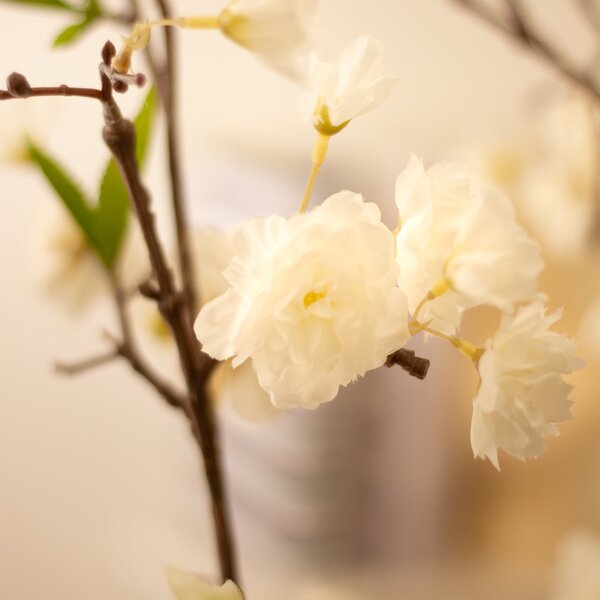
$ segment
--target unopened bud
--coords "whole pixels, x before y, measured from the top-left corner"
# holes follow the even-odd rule
[[[113,58],[116,54],[116,49],[114,45],[111,41],[107,41],[104,46],[102,50],[102,59],[105,65],[110,66],[111,62]]]
[[[20,73],[14,72],[7,77],[7,90],[13,97],[20,98],[26,98],[31,97],[32,89],[26,78]]]
[[[127,92],[129,87],[128,84],[121,80],[118,79],[113,81],[112,86],[114,91],[118,93],[125,93]]]

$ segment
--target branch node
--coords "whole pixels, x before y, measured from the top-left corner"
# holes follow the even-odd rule
[[[395,365],[399,366],[409,373],[412,376],[422,380],[426,377],[430,364],[429,359],[416,356],[413,350],[403,348],[394,352],[388,356],[386,361],[385,366],[389,368]]]

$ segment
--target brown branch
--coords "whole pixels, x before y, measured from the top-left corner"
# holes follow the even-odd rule
[[[23,99],[34,97],[44,97],[53,96],[72,97],[89,98],[102,101],[102,95],[100,90],[91,88],[71,87],[63,84],[63,85],[52,87],[31,87],[25,77],[18,73],[12,73],[7,78],[7,90],[0,90],[0,100]]]
[[[416,356],[414,351],[404,348],[402,348],[389,355],[386,361],[385,366],[389,368],[395,365],[399,366],[409,373],[410,375],[422,380],[426,377],[430,364],[430,360]]]
[[[123,176],[147,246],[154,276],[160,293],[157,306],[170,328],[177,346],[181,365],[186,381],[191,409],[188,414],[200,445],[212,503],[213,520],[217,542],[222,578],[237,581],[237,574],[232,537],[217,443],[217,428],[206,388],[208,375],[216,363],[202,352],[194,333],[191,314],[181,293],[176,289],[173,276],[166,262],[165,255],[156,230],[155,218],[150,206],[150,197],[141,180],[135,152],[136,143],[135,128],[131,122],[123,118],[112,94],[112,86],[103,69],[101,69],[102,87],[104,95],[104,125],[103,136],[117,163]],[[108,43],[103,53],[104,62],[107,67],[115,53],[115,47]]]
[[[77,375],[96,368],[110,363],[117,359],[120,354],[116,348],[100,354],[75,362],[70,363],[59,361],[56,362],[54,366],[57,372],[64,375]]]
[[[527,16],[518,2],[514,0],[504,0],[509,9],[510,19],[506,21],[486,6],[475,0],[451,0],[482,19],[506,35],[515,42],[542,58],[546,63],[552,66],[564,76],[579,87],[590,93],[596,100],[600,100],[600,88],[588,72],[575,64],[548,40],[538,32]]]
[[[114,341],[119,354],[128,360],[134,369],[155,387],[167,401],[184,410],[192,425],[193,433],[200,446],[212,503],[213,519],[223,579],[237,580],[236,563],[217,441],[217,428],[207,390],[207,380],[217,362],[202,353],[193,330],[193,311],[185,297],[177,288],[157,232],[149,195],[141,180],[136,157],[136,132],[132,122],[124,119],[113,96],[113,91],[125,93],[130,85],[143,85],[145,78],[141,76],[116,73],[110,64],[116,52],[114,45],[108,41],[103,48],[100,68],[101,90],[63,86],[48,88],[32,88],[24,76],[14,73],[7,79],[8,91],[0,90],[0,99],[27,98],[34,96],[63,96],[68,95],[92,98],[102,103],[104,123],[103,138],[118,165],[126,185],[145,240],[156,285],[146,288],[156,298],[159,310],[170,328],[177,346],[181,366],[185,377],[188,395],[184,398],[170,388],[152,372],[135,349],[128,320],[124,310],[124,294],[115,281],[115,297],[123,335],[123,342]],[[96,357],[87,361],[97,364],[109,359]]]
[[[189,223],[183,191],[182,168],[182,162],[179,155],[179,137],[177,111],[177,92],[176,69],[177,59],[176,55],[175,32],[171,27],[164,27],[165,49],[165,64],[162,72],[157,79],[165,112],[171,191],[179,259],[184,297],[191,313],[194,317],[197,309],[196,298],[196,285],[190,244]],[[172,17],[167,0],[156,0],[162,19],[168,19]]]

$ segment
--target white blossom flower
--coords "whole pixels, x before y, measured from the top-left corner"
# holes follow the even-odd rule
[[[166,570],[166,574],[169,585],[174,595],[177,600],[244,600],[242,593],[239,589],[233,582],[229,580],[222,585],[213,584],[204,580],[197,575],[185,571],[173,566],[169,566]]]
[[[219,17],[219,26],[225,35],[241,46],[258,55],[276,69],[293,74],[297,68],[296,59],[299,51],[307,44],[317,4],[316,0],[233,0],[222,12]]]
[[[234,368],[250,358],[261,385],[269,394],[274,405],[283,408],[298,406],[313,408],[335,397],[340,386],[346,385],[369,370],[381,366],[389,353],[402,346],[408,338],[406,299],[396,285],[398,267],[395,262],[393,236],[381,222],[378,206],[364,202],[360,195],[345,191],[331,197],[310,213],[298,215],[288,220],[275,216],[251,220],[235,237],[236,254],[225,273],[230,289],[201,309],[194,328],[207,353],[220,360],[233,357]]]
[[[300,109],[303,116],[307,121],[311,121],[317,130],[329,135],[338,131],[353,119],[377,107],[385,101],[392,91],[396,78],[386,75],[383,66],[384,46],[377,40],[367,36],[361,36],[343,50],[336,64],[321,61],[315,52],[311,53],[308,86],[308,90],[300,102]]]
[[[600,535],[592,531],[584,530],[575,530],[568,533],[559,545],[553,593],[552,600],[597,600],[600,596]]]
[[[584,365],[575,355],[575,344],[563,334],[549,331],[549,327],[560,318],[560,310],[546,316],[541,299],[536,299],[533,303],[518,310],[514,317],[504,316],[499,330],[487,344],[477,363],[481,384],[473,403],[473,414],[471,426],[471,443],[475,457],[487,457],[498,468],[497,449],[501,448],[510,454],[521,459],[538,456],[545,448],[544,435],[559,435],[554,423],[570,419],[570,407],[572,403],[568,397],[572,387],[561,377]]]
[[[462,309],[481,304],[490,304],[506,312],[512,308],[513,303],[528,300],[532,297],[536,287],[536,278],[542,266],[538,246],[516,222],[514,212],[508,200],[495,190],[479,186],[466,166],[453,163],[439,164],[425,171],[422,161],[413,155],[406,168],[398,178],[396,186],[396,202],[399,208],[400,228],[397,238],[397,258],[400,268],[399,284],[408,296],[410,310],[414,311],[429,292],[441,286],[441,290],[434,292],[436,297],[425,304],[419,318],[423,322],[432,320],[431,327],[450,332],[457,328]]]

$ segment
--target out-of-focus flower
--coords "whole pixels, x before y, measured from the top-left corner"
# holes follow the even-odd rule
[[[597,600],[600,596],[600,535],[591,531],[577,530],[569,533],[559,544],[552,600]]]
[[[268,392],[274,405],[281,408],[300,406],[312,408],[335,397],[340,386],[346,385],[369,370],[381,366],[390,352],[404,345],[408,337],[406,297],[396,286],[398,268],[395,261],[393,236],[381,222],[377,205],[364,202],[360,195],[345,191],[331,197],[310,213],[295,216],[288,220],[276,216],[251,220],[235,237],[236,254],[224,275],[231,288],[200,310],[195,327],[198,337],[210,355],[221,360],[233,357],[234,368],[251,358],[261,386]]]
[[[180,569],[171,565],[166,570],[166,574],[169,585],[174,595],[177,600],[244,600],[241,591],[232,581],[228,581],[222,585],[213,584],[204,580],[197,575]]]
[[[218,24],[222,32],[236,43],[261,57],[266,62],[277,69],[291,74],[295,73],[297,53],[307,44],[316,7],[316,0],[233,0],[221,13],[218,18]]]
[[[538,456],[545,448],[544,436],[559,434],[554,423],[570,419],[571,402],[568,397],[572,387],[563,380],[562,376],[582,367],[584,363],[575,356],[575,344],[563,334],[549,331],[549,327],[560,318],[560,310],[546,316],[542,300],[538,299],[531,304],[518,310],[514,317],[503,317],[500,329],[486,345],[477,365],[480,378],[480,386],[474,401],[471,428],[471,443],[475,457],[487,457],[498,468],[497,450],[501,448],[513,456],[523,459]]]
[[[479,186],[466,166],[453,163],[439,164],[425,171],[422,161],[413,155],[406,168],[398,178],[396,186],[396,202],[399,208],[400,228],[397,238],[397,258],[400,269],[399,284],[408,296],[410,310],[414,311],[429,293],[431,299],[423,307],[418,319],[424,322],[432,320],[431,326],[437,329],[454,332],[459,322],[462,309],[481,304],[489,304],[505,311],[511,310],[513,303],[528,300],[533,296],[536,286],[536,278],[542,266],[538,246],[516,222],[514,212],[508,200],[497,191]]]
[[[570,94],[569,99],[536,112],[542,117],[534,121],[532,126],[511,138],[478,150],[474,159],[485,178],[507,191],[514,200],[532,233],[541,243],[545,251],[552,256],[565,259],[576,259],[589,247],[590,237],[594,231],[598,214],[597,169],[600,153],[598,138],[600,115],[595,104],[583,96]]]
[[[573,257],[585,250],[589,243],[598,209],[597,174],[600,151],[598,139],[598,122],[600,118],[596,106],[586,98],[576,97],[550,111],[536,132],[536,152],[531,162],[524,171],[517,192],[517,198],[534,233],[551,253],[558,256]]]
[[[95,298],[107,291],[106,278],[98,257],[89,246],[78,226],[62,206],[53,203],[44,211],[32,245],[33,274],[36,282],[52,297],[56,299],[71,313],[79,312],[88,307]]]
[[[384,46],[377,40],[367,36],[361,36],[343,50],[335,64],[321,61],[315,52],[311,53],[308,86],[308,90],[301,100],[300,109],[303,116],[307,121],[311,121],[317,130],[325,135],[335,134],[353,119],[375,108],[384,102],[390,94],[397,79],[385,74],[383,64]]]
[[[30,141],[42,139],[48,136],[50,127],[47,117],[47,107],[43,109],[38,105],[20,102],[7,102],[2,108],[2,117],[0,121],[0,138],[2,142],[0,146],[0,164],[7,163],[12,166],[16,164],[30,164],[28,147]]]

